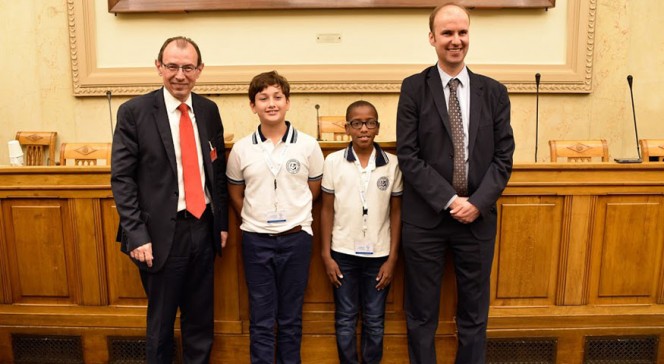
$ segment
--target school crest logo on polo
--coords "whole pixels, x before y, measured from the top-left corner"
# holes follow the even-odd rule
[[[389,180],[387,177],[383,176],[377,180],[377,186],[379,190],[384,191],[389,187]]]
[[[296,159],[291,159],[287,161],[286,165],[286,169],[289,173],[293,174],[297,174],[299,172],[300,168],[300,162]]]

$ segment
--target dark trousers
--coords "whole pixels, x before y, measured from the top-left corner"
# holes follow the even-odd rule
[[[274,363],[276,358],[277,363],[297,364],[301,362],[300,352],[302,332],[302,309],[308,277],[312,246],[312,236],[303,231],[281,236],[243,232],[242,252],[249,297],[250,311],[250,354],[252,363]]]
[[[359,364],[357,348],[356,331],[358,316],[362,311],[361,356],[363,364],[377,364],[381,362],[383,351],[383,344],[385,305],[389,287],[379,291],[375,287],[377,283],[376,278],[382,265],[388,257],[375,258],[355,256],[331,251],[332,257],[336,262],[343,276],[340,287],[334,289],[335,309],[335,324],[338,354],[341,364]]]
[[[178,307],[180,311],[180,322],[182,342],[183,363],[208,363],[210,356],[213,339],[213,297],[214,253],[210,225],[213,221],[209,207],[200,220],[190,217],[177,220],[172,248],[163,268],[157,272],[141,272],[141,278],[148,300],[146,349],[147,363],[171,364],[173,360],[174,325]]]
[[[490,276],[494,250],[495,239],[479,240],[473,236],[468,225],[461,224],[450,218],[434,228],[426,229],[403,223],[402,231],[402,243],[406,268],[405,279],[405,308],[407,324],[410,363],[432,364],[436,363],[435,336],[439,318],[440,290],[444,268],[445,255],[448,250],[452,255],[456,277],[457,293],[457,306],[456,317],[458,344],[456,364],[476,364],[485,362],[486,340],[486,333],[490,295]]]

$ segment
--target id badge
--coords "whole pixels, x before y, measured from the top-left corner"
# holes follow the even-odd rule
[[[266,222],[269,224],[275,224],[287,222],[285,210],[278,210],[276,211],[271,211],[266,213]]]
[[[374,244],[373,242],[364,240],[365,241],[356,241],[355,244],[355,252],[356,254],[365,255],[372,255],[374,252]]]
[[[211,162],[215,162],[217,158],[217,151],[215,147],[214,147],[210,141],[208,141],[208,142],[210,149],[210,156]]]

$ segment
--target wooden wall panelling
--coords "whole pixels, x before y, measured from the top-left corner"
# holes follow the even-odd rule
[[[243,333],[242,322],[242,299],[240,295],[241,290],[240,287],[245,285],[243,276],[240,276],[243,271],[239,265],[241,258],[241,238],[239,226],[232,208],[229,210],[229,236],[226,247],[223,250],[221,258],[217,257],[215,260],[215,291],[214,295],[215,315],[215,332],[226,334],[239,334]],[[247,308],[245,300],[245,310]]]
[[[137,266],[133,264],[128,256],[121,252],[120,248],[120,244],[116,242],[117,230],[119,219],[113,199],[108,198],[101,201],[101,210],[103,239],[102,243],[106,260],[105,266],[107,281],[108,303],[111,306],[140,306],[145,307],[147,303],[141,281]]]
[[[664,304],[664,258],[661,263],[659,269],[660,269],[659,276],[659,284],[657,288],[657,304]],[[660,231],[659,235],[660,237],[664,237],[664,233]],[[657,224],[660,225],[660,229],[664,230],[664,225],[663,227],[661,223]]]
[[[229,334],[230,335],[219,336],[215,336],[215,340],[213,345],[213,349],[211,355],[210,363],[226,363],[241,364],[250,363],[249,342],[248,334],[243,335]]]
[[[563,220],[563,232],[561,240],[562,255],[560,265],[560,282],[557,297],[557,305],[586,305],[588,300],[590,250],[591,242],[592,221],[594,220],[594,211],[597,200],[596,196],[580,195],[565,196]]]
[[[492,275],[492,306],[554,306],[558,277],[558,266],[563,215],[563,198],[556,196],[524,196],[522,197],[503,197],[498,208],[500,222],[497,234]]]
[[[4,304],[11,303],[11,286],[9,266],[7,251],[6,235],[5,222],[5,217],[2,198],[0,200],[0,229],[2,229],[0,235],[0,304]],[[0,361],[1,363],[1,356]]]
[[[88,350],[84,350],[84,358],[86,363],[109,363],[109,355],[107,333],[97,332],[96,333],[84,335],[82,345]],[[145,333],[139,333],[135,336],[141,336]]]
[[[567,165],[517,165],[498,207],[499,222],[492,284],[493,290],[488,333],[490,338],[553,337],[558,339],[557,362],[582,363],[585,336],[628,335],[662,335],[664,331],[664,240],[664,166],[650,165],[621,166],[607,163],[580,167]],[[118,218],[108,186],[108,168],[33,167],[17,169],[0,167],[0,222],[3,232],[0,236],[0,283],[6,299],[0,306],[0,362],[11,362],[11,332],[39,334],[72,333],[83,336],[86,362],[104,362],[107,355],[104,337],[111,335],[144,335],[145,300],[137,269],[121,251],[115,241]],[[231,214],[230,240],[222,258],[215,260],[215,346],[213,362],[248,363],[248,305],[241,258],[241,239],[237,217]],[[315,237],[304,314],[304,343],[302,351],[304,362],[336,362],[331,288],[321,269],[319,240]],[[397,363],[407,359],[405,318],[403,312],[403,262],[402,258],[392,287],[386,316],[385,363]],[[439,363],[451,363],[456,344],[454,318],[456,303],[453,268],[447,256],[436,341]],[[338,145],[323,146],[326,151],[338,149]],[[319,217],[319,205],[315,204],[314,217]]]
[[[309,269],[308,283],[305,292],[303,311],[303,318],[308,322],[313,323],[302,328],[305,332],[319,334],[334,334],[334,304],[332,287],[326,274],[321,258],[320,229],[318,218],[320,215],[321,205],[320,200],[313,204],[312,213],[314,217],[314,221],[312,224],[313,235],[312,252]]]
[[[72,223],[72,232],[77,253],[76,266],[79,278],[80,304],[85,305],[108,305],[105,263],[102,247],[97,243],[103,241],[99,203],[99,199],[82,199],[69,199],[69,213],[67,217]]]
[[[12,303],[64,303],[75,304],[79,303],[78,269],[77,269],[74,249],[72,227],[70,223],[67,201],[58,199],[6,199],[3,204],[3,213],[6,218],[6,225],[8,252],[8,264],[10,268],[10,277],[12,284]]]
[[[0,363],[11,363],[13,362],[11,341],[11,336],[9,330],[0,330]]]
[[[403,309],[404,305],[404,272],[403,255],[399,254],[400,259],[398,260],[394,270],[392,283],[390,285],[390,291],[387,299],[385,313],[386,321],[385,330],[385,334],[400,334],[404,333],[406,329],[405,314]]]
[[[593,273],[590,297],[590,304],[656,304],[661,290],[661,277],[663,245],[662,220],[664,213],[663,200],[661,196],[608,196],[599,198],[597,216],[594,226],[591,269]]]

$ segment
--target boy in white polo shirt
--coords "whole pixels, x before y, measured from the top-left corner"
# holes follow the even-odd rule
[[[315,139],[295,129],[285,118],[290,105],[289,96],[289,84],[285,78],[273,71],[254,76],[249,87],[250,106],[261,122],[256,131],[235,143],[230,153],[227,166],[228,190],[232,205],[241,216],[242,244],[243,259],[250,304],[250,354],[252,363],[273,363],[276,355],[278,363],[301,363],[300,352],[302,329],[302,308],[307,281],[312,247],[312,201],[319,196],[323,167],[323,155],[319,145]]]
[[[326,158],[322,183],[323,195],[321,215],[321,230],[322,256],[328,277],[334,286],[336,339],[340,363],[366,363],[379,363],[382,359],[385,303],[397,258],[400,238],[402,179],[396,156],[383,151],[374,140],[379,131],[379,126],[377,110],[370,102],[359,100],[348,106],[346,113],[346,132],[353,139],[346,149],[329,154]],[[362,323],[361,352],[358,357],[355,330],[358,317],[362,311]]]

